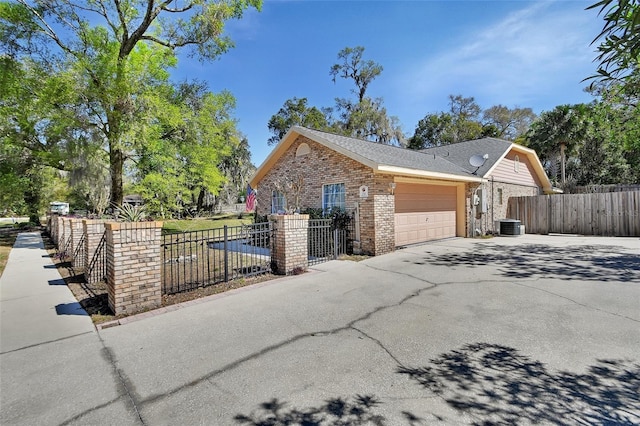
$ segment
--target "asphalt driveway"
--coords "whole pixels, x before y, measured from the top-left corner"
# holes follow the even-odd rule
[[[262,425],[319,425],[524,424],[640,424],[640,239],[526,235],[483,240],[455,239],[417,246],[357,263],[336,261],[319,265],[309,273],[235,291],[198,305],[99,331],[103,360],[113,366],[111,373],[96,384],[119,396],[63,419],[59,423]]]

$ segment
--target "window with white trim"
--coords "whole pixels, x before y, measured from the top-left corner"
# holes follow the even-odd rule
[[[322,206],[324,212],[326,213],[330,212],[333,208],[338,208],[345,211],[346,205],[346,192],[344,183],[338,183],[336,184],[329,184],[323,185],[323,189]]]
[[[282,214],[286,212],[286,199],[283,193],[274,189],[272,192],[272,196],[271,213],[276,214]]]

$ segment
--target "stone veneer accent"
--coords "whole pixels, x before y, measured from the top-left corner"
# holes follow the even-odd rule
[[[540,189],[535,187],[488,180],[483,182],[482,187],[488,197],[487,204],[487,212],[483,214],[474,215],[470,205],[475,189],[480,185],[476,184],[472,184],[468,186],[467,202],[469,214],[467,224],[468,228],[467,237],[474,237],[471,227],[471,223],[475,223],[475,227],[484,233],[491,232],[499,232],[499,225],[497,228],[494,222],[507,218],[508,199],[512,197],[529,196],[535,196],[540,195]],[[499,193],[502,189],[502,204],[500,204]]]
[[[299,214],[292,215],[270,215],[270,221],[272,222],[273,230],[271,241],[271,257],[272,267],[275,273],[283,275],[288,275],[292,273],[295,268],[307,269],[308,265],[308,237],[309,215]]]
[[[117,223],[110,222],[104,224],[106,233],[108,304],[115,315],[129,314],[155,308],[161,306],[161,234],[162,222],[151,222]]]
[[[84,257],[84,263],[85,269],[84,273],[87,283],[95,283],[105,278],[99,275],[100,270],[95,268],[93,269],[88,268],[92,265],[92,261],[105,233],[105,224],[106,220],[90,220],[84,219],[82,222],[83,231],[85,236],[83,253]]]

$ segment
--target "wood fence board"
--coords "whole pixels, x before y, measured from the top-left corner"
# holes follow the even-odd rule
[[[640,236],[640,190],[623,192],[605,192],[574,194],[547,195],[528,197],[513,197],[509,199],[508,210],[509,218],[518,219],[526,228],[526,232],[539,234],[556,233],[566,233],[588,235],[617,236]]]

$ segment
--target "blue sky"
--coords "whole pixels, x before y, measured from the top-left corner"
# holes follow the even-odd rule
[[[262,12],[248,11],[242,20],[228,22],[227,29],[236,47],[214,62],[202,63],[182,57],[173,74],[174,80],[195,79],[208,81],[211,91],[229,90],[237,99],[236,115],[240,131],[248,137],[254,165],[259,166],[269,153],[267,123],[288,98],[307,97],[311,106],[333,106],[335,97],[350,97],[353,84],[344,80],[333,83],[329,74],[330,66],[337,62],[337,53],[345,47],[365,46],[364,57],[383,65],[384,71],[368,88],[368,96],[382,97],[389,114],[398,117],[406,135],[412,134],[418,121],[429,113],[448,110],[448,94],[472,95],[483,109],[497,104],[532,108],[537,114],[561,104],[587,102],[593,98],[582,90],[587,84],[580,81],[595,72],[595,46],[589,46],[604,24],[595,11],[583,10],[594,1],[346,1],[289,1],[265,0]]]

